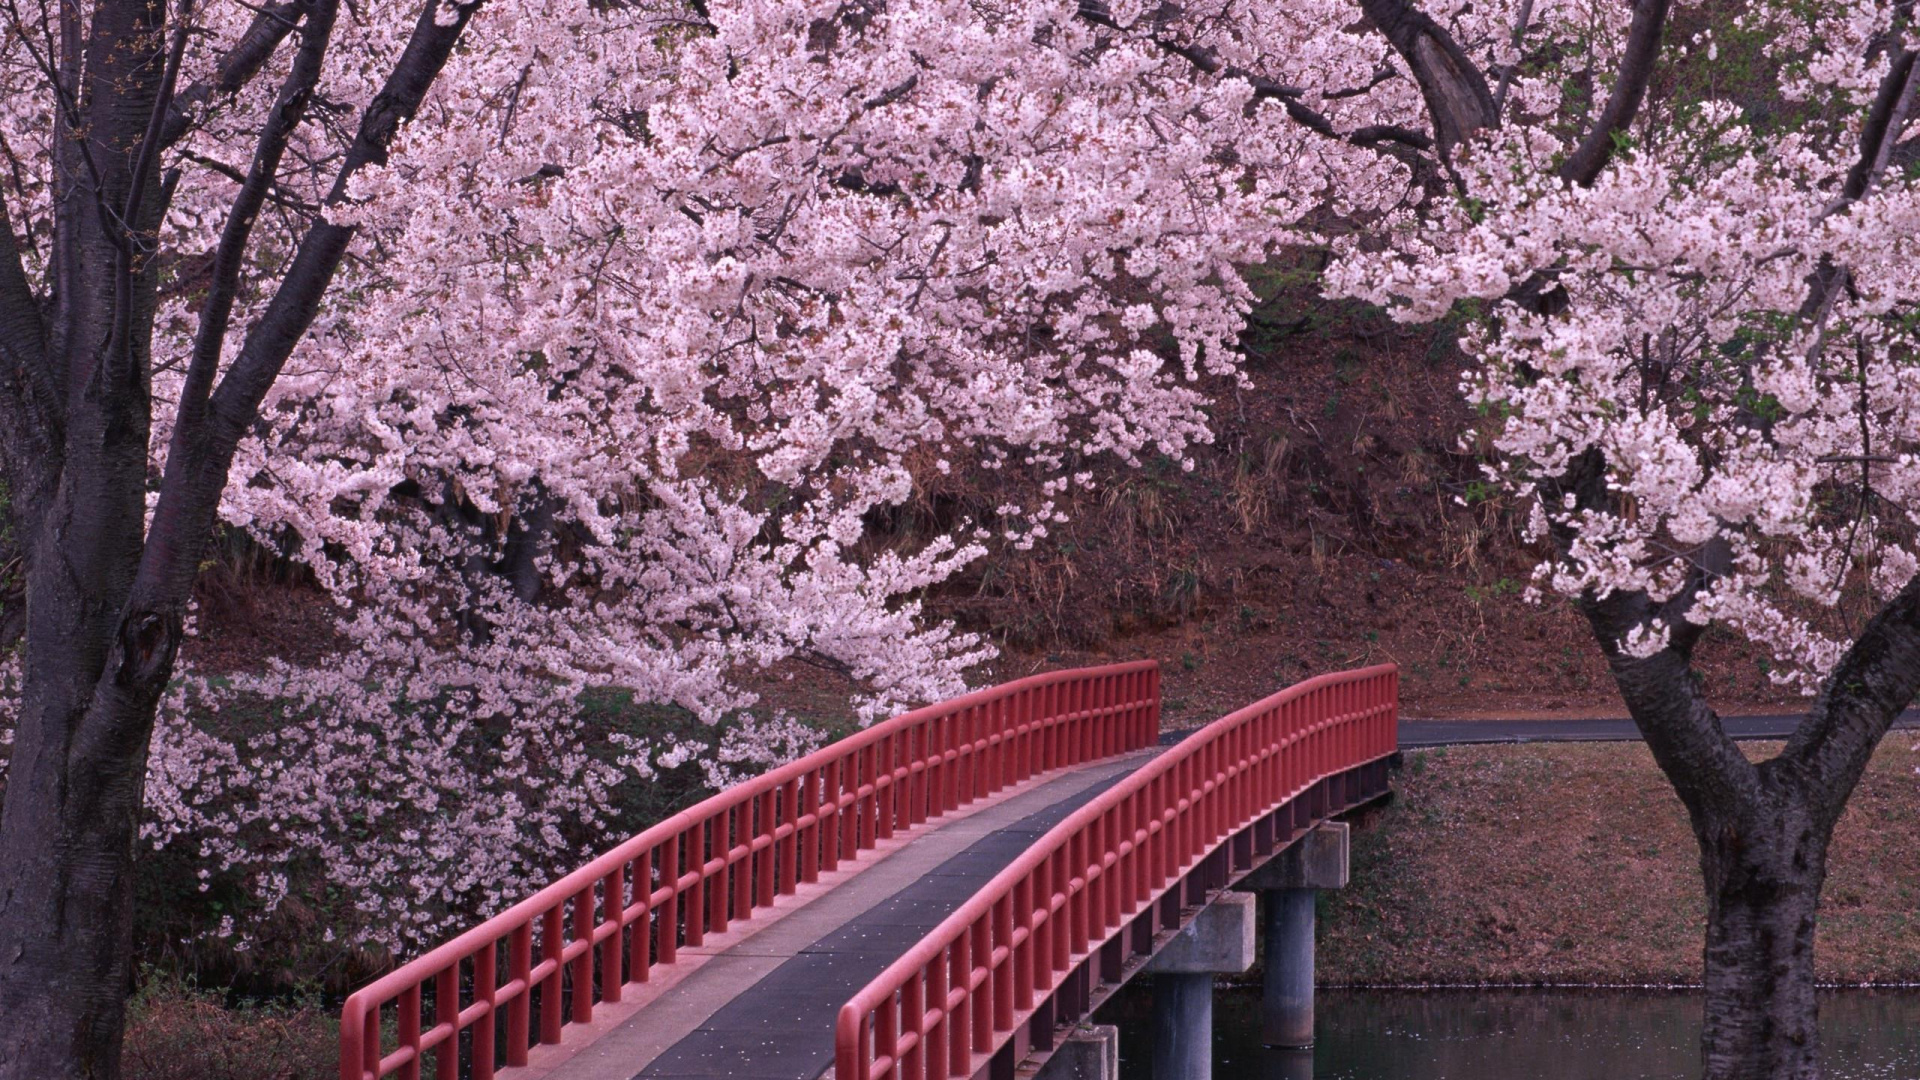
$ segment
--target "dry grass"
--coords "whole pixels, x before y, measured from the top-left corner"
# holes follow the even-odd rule
[[[1641,744],[1564,744],[1453,748],[1411,753],[1394,783],[1399,799],[1355,836],[1353,886],[1323,900],[1323,931],[1319,951],[1321,979],[1338,984],[1494,983],[1687,984],[1698,982],[1705,909],[1694,841],[1679,802]],[[1821,979],[1842,983],[1920,981],[1920,850],[1910,839],[1920,832],[1920,758],[1909,736],[1896,734],[1882,746],[1837,831],[1818,933],[1817,954]],[[1777,753],[1777,744],[1746,744],[1751,757]]]
[[[320,1080],[337,1075],[338,1027],[336,1018],[313,1000],[231,1008],[217,994],[196,990],[165,976],[150,976],[133,1003],[126,1036],[123,1073],[128,1080]]]

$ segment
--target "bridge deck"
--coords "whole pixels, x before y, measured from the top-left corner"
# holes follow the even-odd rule
[[[609,1017],[601,1032],[581,1032],[562,1045],[539,1048],[529,1066],[500,1074],[512,1080],[684,1080],[727,1077],[739,1080],[811,1080],[832,1068],[834,1019],[848,997],[884,970],[1053,826],[1159,752],[1157,747],[1060,773],[983,804],[964,816],[936,821],[878,859],[794,898],[793,903],[708,946],[686,974],[649,994],[625,1018]]]

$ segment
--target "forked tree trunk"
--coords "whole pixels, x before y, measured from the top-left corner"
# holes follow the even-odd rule
[[[93,1080],[118,1076],[126,998],[131,980],[134,845],[142,814],[148,743],[158,701],[171,673],[182,628],[181,619],[126,600],[139,552],[138,502],[144,450],[137,430],[124,454],[102,456],[88,472],[134,510],[50,527],[29,574],[29,628],[24,655],[24,681],[0,824],[0,1061],[0,1080]]]
[[[1708,820],[1700,830],[1701,860],[1709,908],[1704,960],[1705,1009],[1703,1035],[1703,1070],[1708,1080],[1810,1080],[1819,1076],[1819,1040],[1816,1022],[1814,947],[1817,913],[1831,828],[1789,802],[1734,819]]]
[[[1892,720],[1920,693],[1920,577],[1914,578],[1874,616],[1835,667],[1808,713],[1776,756],[1755,762],[1735,744],[1702,695],[1690,658],[1702,630],[1685,619],[1684,598],[1661,610],[1641,594],[1616,593],[1582,602],[1637,727],[1686,809],[1697,840],[1708,910],[1702,970],[1705,994],[1702,1042],[1703,1075],[1709,1080],[1812,1080],[1820,1075],[1814,964],[1817,915],[1833,830]],[[1628,654],[1618,644],[1657,610],[1675,627],[1667,647],[1645,657]],[[1598,487],[1595,469],[1580,478]]]

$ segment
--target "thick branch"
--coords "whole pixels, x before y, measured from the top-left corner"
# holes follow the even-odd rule
[[[215,75],[211,80],[198,82],[181,91],[171,103],[159,144],[162,148],[174,145],[190,131],[195,121],[195,112],[213,98],[231,96],[239,92],[256,75],[295,28],[300,16],[300,7],[294,4],[275,4],[260,7],[247,28],[222,57]]]
[[[1698,822],[1704,812],[1736,810],[1749,805],[1758,793],[1759,775],[1724,730],[1716,713],[1706,703],[1691,665],[1691,653],[1701,629],[1684,621],[1685,609],[1700,582],[1700,571],[1679,594],[1683,598],[1658,609],[1644,593],[1615,591],[1601,597],[1589,591],[1579,604],[1606,658],[1630,714],[1657,761]],[[1589,450],[1571,463],[1568,472],[1544,494],[1553,500],[1572,494],[1578,507],[1599,508],[1608,501],[1605,460],[1598,450]],[[1629,634],[1658,616],[1674,627],[1666,647],[1648,657],[1634,657],[1622,648]],[[1554,542],[1564,553],[1575,539],[1572,526],[1561,522],[1553,528]]]
[[[26,276],[23,261],[10,220],[4,191],[0,191],[0,460],[4,461],[16,536],[36,536],[36,514],[57,470],[64,441],[60,387],[48,359],[45,321],[38,301]]]
[[[1696,819],[1704,810],[1731,811],[1750,805],[1759,790],[1759,774],[1724,730],[1717,715],[1703,697],[1690,658],[1692,634],[1645,659],[1631,655],[1620,647],[1627,633],[1655,614],[1644,594],[1616,592],[1601,600],[1588,596],[1579,604],[1599,642],[1629,712],[1658,763]]]
[[[1840,196],[1832,210],[1841,209],[1863,197],[1886,166],[1892,148],[1900,139],[1909,105],[1916,53],[1897,45],[1891,53],[1888,71],[1883,77],[1861,132],[1859,156],[1844,182]]]
[[[1443,160],[1449,156],[1452,148],[1482,129],[1494,126],[1499,121],[1493,98],[1483,75],[1451,35],[1407,0],[1361,0],[1362,10],[1411,68],[1425,98],[1435,129],[1435,140]]]
[[[1870,622],[1829,677],[1808,716],[1795,731],[1778,760],[1798,773],[1809,800],[1826,811],[1830,823],[1843,809],[1878,744],[1900,712],[1908,706],[1920,690],[1920,576],[1910,581]]]
[[[338,7],[338,0],[319,0],[307,6],[300,49],[262,126],[250,167],[229,212],[214,257],[209,290],[203,303],[188,370],[181,390],[175,441],[197,437],[230,324],[246,253],[259,213],[273,189],[279,166],[290,140],[301,121],[320,78]]]
[[[330,222],[323,216],[310,226],[264,313],[251,326],[233,364],[211,394],[198,423],[178,425],[132,601],[135,610],[169,608],[184,603],[237,445],[255,422],[261,404],[290,355],[307,332],[354,236],[354,227]],[[384,163],[397,128],[414,115],[482,0],[450,5],[444,0],[427,0],[410,39],[378,96],[369,105],[325,203],[329,208],[343,203],[352,178],[365,165]]]
[[[1561,179],[1582,187],[1591,185],[1611,158],[1617,146],[1617,137],[1628,129],[1642,104],[1655,66],[1670,6],[1669,0],[1634,0],[1634,12],[1625,47],[1610,96],[1600,116],[1559,170]]]

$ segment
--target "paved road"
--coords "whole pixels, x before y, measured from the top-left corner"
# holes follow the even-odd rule
[[[1632,721],[1626,718],[1482,720],[1472,719],[1402,719],[1399,726],[1399,745],[1404,748],[1467,744],[1546,742],[1638,741],[1641,736]],[[1784,739],[1800,723],[1801,715],[1760,715],[1721,718],[1723,726],[1735,740],[1761,740]],[[1920,712],[1907,712],[1895,724],[1896,730],[1920,730]]]
[[[1601,742],[1640,741],[1641,736],[1630,718],[1561,719],[1434,719],[1402,718],[1399,725],[1399,747],[1406,749],[1453,745],[1545,742]],[[1797,715],[1758,715],[1722,718],[1722,724],[1735,740],[1778,740],[1786,738],[1802,719]],[[1895,722],[1894,730],[1920,730],[1920,711],[1910,711]],[[1163,731],[1160,741],[1164,746],[1176,743],[1198,729]]]

